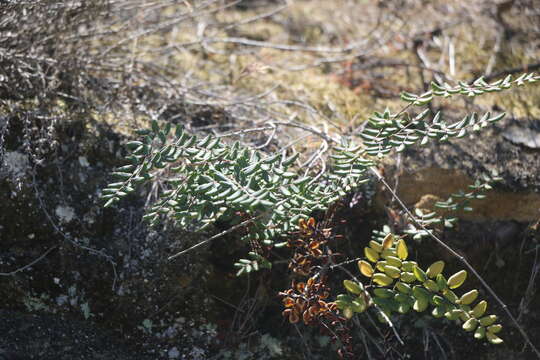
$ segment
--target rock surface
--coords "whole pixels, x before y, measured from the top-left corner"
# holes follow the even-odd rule
[[[40,165],[9,166],[20,170],[3,172],[0,181],[0,306],[0,359],[136,359],[246,359],[295,358],[298,342],[296,330],[281,321],[281,306],[274,293],[289,285],[285,275],[286,266],[278,265],[269,273],[258,274],[249,279],[234,277],[235,269],[231,264],[246,253],[232,236],[174,262],[165,261],[168,255],[198,240],[180,232],[173,227],[150,230],[141,220],[146,193],[123,200],[122,207],[102,209],[98,191],[110,180],[109,174],[114,167],[120,165],[123,139],[111,131],[73,123],[58,133],[61,148],[44,158]],[[522,222],[534,215],[538,173],[532,172],[537,160],[511,143],[485,146],[497,146],[514,152],[519,161],[533,161],[515,169],[517,175],[506,173],[505,182],[492,193],[485,209],[478,205],[478,216],[462,223],[457,231],[447,235],[474,266],[498,269],[486,275],[488,282],[493,283],[498,292],[509,293],[509,285],[527,289],[531,256],[515,257],[516,240],[530,238]],[[408,204],[425,207],[470,182],[482,169],[466,166],[459,171],[435,149],[426,149],[436,155],[422,160],[423,153],[407,152],[402,161],[415,171],[399,173],[398,190]],[[350,229],[359,225],[344,246],[360,249],[372,228],[379,227],[381,219],[370,209],[356,217],[351,209],[349,215]],[[457,268],[454,259],[426,242],[410,245],[428,262],[441,257]],[[524,306],[530,323],[539,317],[532,309],[537,297],[529,292],[530,302]],[[22,153],[13,130],[7,151]],[[404,323],[401,328],[410,339],[417,339],[416,328]],[[320,345],[319,359],[334,353]],[[519,269],[524,276],[516,280],[513,272],[503,271],[510,268]],[[475,341],[465,334],[458,339],[460,345]],[[389,168],[386,178],[393,179],[393,170]],[[308,338],[317,339],[318,334],[304,335]],[[528,248],[533,244],[528,242],[522,246]],[[361,233],[362,241],[355,241]],[[479,355],[471,349],[471,356]],[[464,157],[466,165],[471,159]]]
[[[399,166],[394,162],[387,167],[386,172],[387,178],[393,182],[398,181],[397,192],[408,206],[432,210],[434,202],[448,199],[451,194],[460,190],[467,191],[469,186],[483,175],[496,174],[502,177],[503,181],[495,185],[494,190],[487,193],[487,199],[473,201],[471,205],[475,211],[468,213],[460,213],[458,217],[473,221],[503,220],[507,221],[530,222],[540,219],[540,151],[517,144],[506,139],[503,135],[507,128],[516,123],[530,123],[531,127],[540,120],[527,120],[505,119],[488,129],[484,129],[480,134],[473,134],[463,139],[454,140],[449,143],[431,143],[425,147],[413,147],[404,152]],[[385,196],[378,198],[380,206],[387,201]]]

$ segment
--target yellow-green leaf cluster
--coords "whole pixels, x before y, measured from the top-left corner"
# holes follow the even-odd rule
[[[503,327],[499,324],[495,324],[498,318],[494,315],[486,315],[488,304],[485,300],[477,301],[479,290],[473,289],[459,296],[454,291],[463,285],[467,277],[467,272],[463,270],[456,272],[447,279],[443,274],[445,263],[441,260],[434,262],[424,271],[415,261],[407,260],[409,251],[405,240],[388,232],[384,237],[370,241],[368,246],[364,248],[365,260],[358,261],[357,265],[361,274],[370,279],[371,284],[364,289],[357,281],[344,280],[344,285],[350,294],[349,297],[365,295],[367,290],[371,295],[371,299],[367,301],[362,297],[361,306],[352,306],[352,297],[345,303],[342,297],[338,304],[345,317],[365,310],[369,305],[374,304],[386,315],[396,312],[402,314],[407,313],[412,309],[417,312],[423,312],[430,308],[431,314],[436,318],[445,318],[460,323],[464,330],[472,333],[476,339],[487,339],[490,343],[498,344],[504,341],[496,335]]]

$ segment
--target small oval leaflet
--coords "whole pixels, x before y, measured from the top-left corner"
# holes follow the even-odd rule
[[[423,283],[424,282],[427,280],[427,276],[425,272],[417,266],[414,266],[413,269],[413,273],[417,280]]]
[[[394,237],[393,234],[390,233],[385,236],[385,237],[382,244],[382,250],[388,249],[392,246],[394,241]]]
[[[374,263],[377,262],[380,256],[376,251],[371,248],[365,247],[364,250],[365,255],[367,259]]]
[[[392,278],[385,274],[381,273],[377,273],[373,275],[373,282],[377,283],[378,285],[385,286],[392,284],[393,280]]]
[[[363,291],[361,285],[353,281],[349,280],[344,280],[343,283],[344,287],[350,292],[357,295],[361,294]]]
[[[457,288],[463,284],[466,279],[468,273],[464,270],[462,270],[457,273],[456,273],[449,278],[447,284],[450,289],[453,289]]]
[[[406,260],[408,256],[408,251],[407,246],[404,240],[402,239],[401,238],[398,242],[396,250],[397,252],[398,257],[402,260]]]
[[[477,318],[483,316],[487,309],[487,302],[484,300],[482,300],[474,307],[472,311],[472,315]]]
[[[358,266],[360,271],[364,276],[368,277],[372,277],[374,270],[372,266],[368,262],[364,260],[360,260],[359,262],[358,260]]]
[[[441,260],[434,263],[427,269],[426,273],[428,277],[432,278],[432,279],[437,277],[443,270],[445,265],[444,261]]]

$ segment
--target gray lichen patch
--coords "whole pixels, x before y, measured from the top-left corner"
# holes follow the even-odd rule
[[[55,213],[62,223],[68,223],[72,221],[75,217],[75,211],[72,207],[60,205],[56,207],[55,212]]]
[[[20,178],[24,176],[30,167],[29,160],[27,155],[23,153],[15,151],[7,151],[4,156],[4,162],[2,167],[2,171],[0,171],[0,177],[8,176],[14,179]]]

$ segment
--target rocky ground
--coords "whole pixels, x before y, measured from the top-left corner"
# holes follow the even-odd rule
[[[235,279],[232,261],[242,254],[222,242],[174,262],[164,260],[174,250],[194,240],[172,228],[149,229],[141,220],[143,201],[131,197],[121,208],[103,209],[98,196],[99,190],[109,179],[109,173],[119,161],[122,137],[102,130],[73,123],[60,134],[62,145],[36,166],[31,166],[23,153],[8,147],[4,167],[0,222],[2,227],[1,332],[0,348],[5,359],[57,359],[79,358],[127,359],[174,358],[197,359],[243,356],[277,356],[288,348],[287,340],[280,335],[282,325],[278,300],[272,292],[287,285],[279,278],[280,270],[254,277],[251,286],[246,287],[245,278]],[[539,238],[534,229],[534,212],[516,202],[514,211],[507,211],[509,195],[529,199],[535,188],[526,184],[538,175],[534,170],[534,150],[522,149],[500,136],[491,136],[477,148],[511,148],[526,171],[516,171],[514,177],[497,187],[488,208],[462,222],[455,231],[445,233],[445,237],[476,266],[528,326],[532,336],[537,336],[538,298],[534,290],[535,245]],[[421,162],[421,153],[409,152],[402,158],[419,169],[411,175],[400,174],[398,188],[404,199],[413,205],[428,194],[442,198],[470,179],[464,172],[457,179],[451,163],[440,159]],[[353,239],[368,232],[380,222],[380,203],[387,195],[381,191],[372,207],[363,205],[341,210],[348,223],[343,232]],[[460,266],[447,254],[424,241],[415,246],[426,262],[440,258]],[[255,342],[247,348],[244,342],[255,335]],[[8,143],[16,143],[16,132],[12,131]],[[406,323],[401,327],[406,335],[411,331]],[[502,211],[516,216],[497,216]],[[387,173],[392,174],[393,168],[389,165]]]
[[[245,135],[242,131],[254,127],[293,120],[336,137],[354,135],[372,110],[400,109],[399,91],[421,92],[429,80],[469,79],[490,69],[491,75],[537,61],[537,16],[528,1],[520,0],[506,10],[493,2],[413,1],[398,6],[387,2],[358,3],[346,0],[332,2],[299,0],[282,4],[276,1],[246,1],[228,6],[209,1],[199,10],[188,1],[155,10],[124,1],[117,16],[126,32],[86,43],[35,41],[42,29],[21,33],[34,43],[49,44],[31,62],[20,65],[28,46],[3,42],[17,38],[0,36],[0,51],[20,47],[23,55],[0,56],[0,69],[13,72],[12,77],[0,76],[0,359],[327,359],[336,357],[328,336],[301,326],[291,326],[281,316],[282,307],[277,292],[288,287],[287,252],[276,251],[273,271],[264,270],[252,276],[236,278],[233,263],[250,250],[233,233],[172,262],[167,257],[206,236],[189,234],[168,222],[151,229],[142,219],[145,207],[152,199],[153,189],[142,189],[106,210],[99,197],[116,167],[123,165],[124,145],[135,136],[133,129],[146,126],[151,118],[183,124],[192,132],[238,131],[240,140],[270,152],[292,143],[306,158],[320,147],[321,140],[296,128],[278,127],[275,134]],[[434,203],[467,186],[483,174],[497,172],[502,178],[485,200],[472,203],[475,212],[461,213],[458,225],[440,236],[465,257],[493,287],[537,344],[540,340],[540,298],[537,279],[540,268],[540,118],[538,85],[481,101],[441,105],[447,118],[457,119],[468,111],[507,111],[507,119],[462,140],[411,148],[380,165],[387,179],[410,208],[432,210]],[[522,346],[523,340],[491,299],[489,308],[501,316],[506,344],[495,348],[478,342],[448,322],[433,321],[432,317],[410,315],[397,318],[395,323],[407,346],[401,347],[387,328],[378,333],[378,343],[394,359],[530,359],[533,354]],[[335,249],[349,255],[360,254],[372,231],[387,223],[400,231],[403,216],[385,189],[374,181],[339,202],[334,228],[345,236]],[[67,45],[88,46],[81,57],[103,53],[113,43],[119,46],[94,67],[72,67],[68,61],[58,69],[46,67],[72,55]],[[426,240],[410,242],[411,254],[424,264],[443,258],[453,270],[463,267],[446,252]],[[354,43],[356,34],[369,34],[359,48],[342,52],[338,49]],[[18,26],[21,20],[11,7],[0,8]],[[171,15],[181,16],[183,29],[167,25]],[[115,36],[138,37],[144,28],[149,34],[129,43]],[[165,21],[161,32],[153,32],[156,19]],[[76,23],[65,31],[87,31]],[[314,46],[324,46],[333,51],[320,53]],[[470,287],[480,287],[477,281],[470,278]],[[215,230],[222,230],[227,224],[217,224]],[[341,288],[339,279],[330,285]]]

